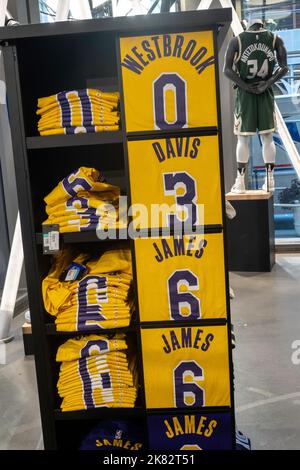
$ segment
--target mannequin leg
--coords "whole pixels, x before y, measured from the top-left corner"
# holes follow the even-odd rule
[[[266,173],[265,181],[262,187],[263,190],[273,192],[275,188],[274,177],[273,172],[275,164],[276,149],[272,133],[268,133],[266,134],[261,134],[262,146],[262,152],[263,158],[265,163]]]
[[[234,184],[230,191],[240,194],[245,192],[245,174],[246,168],[249,158],[249,148],[250,136],[243,136],[239,135],[238,138],[236,150],[237,166],[237,176]]]

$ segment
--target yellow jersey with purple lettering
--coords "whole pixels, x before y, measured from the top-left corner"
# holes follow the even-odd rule
[[[217,126],[217,114],[216,93],[214,40],[212,31],[201,31],[120,38],[121,67],[123,84],[126,125],[127,132],[158,130],[167,130],[197,127],[204,127]],[[143,96],[143,105],[141,106],[137,96]]]
[[[181,237],[144,238],[134,240],[138,291],[139,295],[139,313],[141,322],[162,321],[172,320],[177,321],[192,321],[211,318],[226,318],[227,313],[226,300],[226,279],[225,275],[223,233],[188,235]]]
[[[221,326],[178,327],[168,328],[145,328],[141,329],[144,381],[145,385],[146,403],[147,408],[172,408],[217,407],[230,406],[230,379],[227,325]]]
[[[133,211],[133,223],[141,228],[150,227],[176,227],[184,222],[186,231],[198,225],[222,225],[222,206],[220,170],[218,136],[200,136],[198,137],[178,137],[174,138],[127,141],[132,204],[143,204],[147,210],[146,215],[142,220],[143,213],[138,205],[137,215]]]

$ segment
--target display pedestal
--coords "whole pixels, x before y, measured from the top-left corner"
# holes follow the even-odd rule
[[[227,193],[226,198],[234,207],[237,213],[236,217],[228,222],[227,229],[228,267],[230,271],[247,271],[270,272],[275,264],[274,221],[273,193],[268,193],[260,190],[256,191],[252,190],[243,194]]]
[[[31,324],[25,322],[22,327],[23,340],[24,348],[24,352],[25,356],[32,355],[34,354],[33,340],[32,333]]]

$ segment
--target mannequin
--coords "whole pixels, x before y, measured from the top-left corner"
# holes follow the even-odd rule
[[[237,193],[245,193],[245,173],[249,157],[249,149],[250,137],[258,132],[262,142],[262,153],[266,170],[266,176],[262,189],[266,191],[274,191],[274,178],[273,173],[276,151],[273,139],[273,133],[276,126],[274,108],[274,98],[272,85],[288,73],[286,48],[280,37],[265,29],[262,20],[256,19],[251,22],[247,30],[231,40],[227,49],[224,68],[224,74],[233,81],[237,90],[236,97],[234,123],[234,132],[238,139],[236,151],[237,165],[237,177],[231,191]]]

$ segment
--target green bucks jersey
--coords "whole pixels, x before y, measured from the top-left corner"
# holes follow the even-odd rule
[[[240,77],[245,81],[249,83],[257,82],[263,80],[267,80],[272,76],[275,64],[275,54],[274,50],[276,38],[274,34],[266,30],[261,30],[259,31],[246,31],[237,36],[239,44],[239,51],[237,56],[235,59],[235,64]]]

